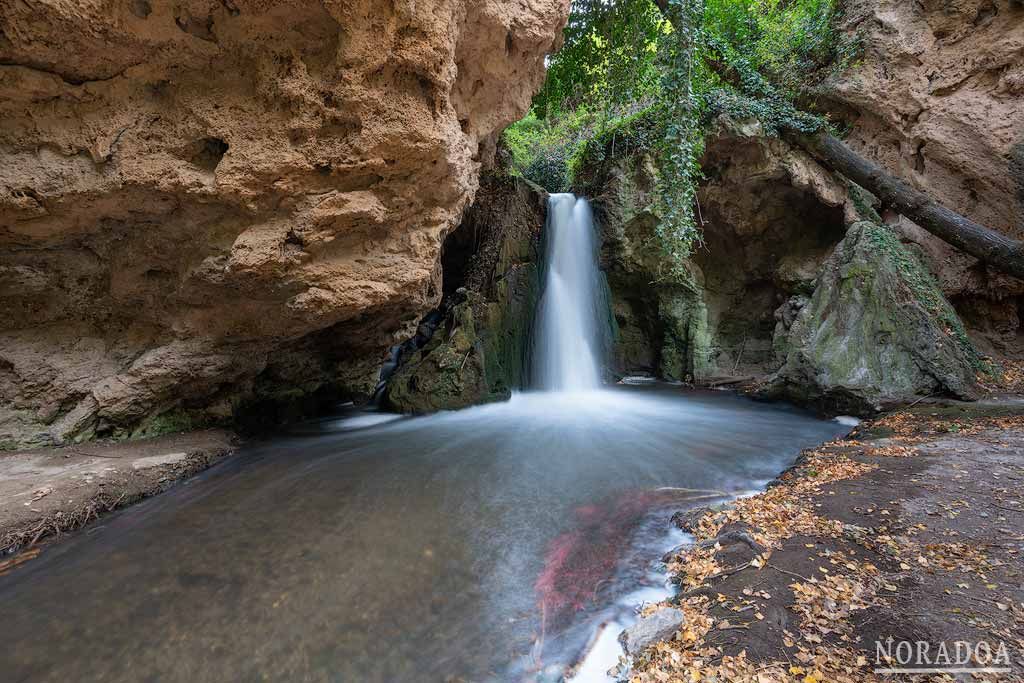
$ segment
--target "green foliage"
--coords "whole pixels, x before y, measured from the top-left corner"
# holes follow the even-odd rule
[[[533,110],[525,117],[505,130],[502,140],[503,145],[510,155],[513,172],[554,193],[568,191],[571,182],[570,162],[577,155],[577,151],[592,134],[595,118],[581,105],[576,109],[557,116],[550,116],[544,119],[539,118]]]
[[[748,59],[730,46],[719,41],[709,40],[706,46],[706,55],[720,64],[722,69],[734,75],[739,82],[739,89],[719,86],[709,90],[705,96],[707,114],[711,117],[724,113],[736,119],[756,119],[760,121],[767,135],[778,136],[781,131],[788,128],[807,133],[815,132],[825,126],[826,122],[823,118],[800,110],[752,66]]]
[[[696,189],[701,176],[699,164],[708,122],[723,112],[739,119],[758,118],[770,136],[789,126],[810,133],[826,122],[796,108],[792,101],[808,87],[855,60],[859,46],[839,33],[839,0],[659,0],[664,12],[650,0],[574,0],[563,49],[549,60],[547,79],[528,116],[504,133],[516,171],[553,192],[569,189],[579,168],[641,150],[652,153],[659,165],[658,209],[661,220],[654,245],[664,257],[666,279],[683,282],[688,276],[684,261],[701,237],[696,215]],[[719,74],[723,67],[736,77],[738,88],[724,82]]]
[[[539,117],[556,116],[583,104],[609,112],[620,106],[655,96],[659,85],[660,75],[657,65],[659,40],[666,29],[666,24],[660,12],[650,0],[573,0],[570,19],[564,33],[564,43],[561,50],[549,60],[547,76],[544,86],[534,100],[534,107]]]
[[[708,0],[705,15],[705,31],[721,46],[727,46],[736,53],[744,56],[752,69],[762,73],[790,98],[830,74],[847,68],[859,55],[861,43],[842,34],[838,28],[841,9],[837,0]]]
[[[701,174],[699,161],[703,153],[705,135],[700,123],[703,100],[695,91],[696,68],[702,43],[704,0],[668,0],[666,14],[675,30],[669,35],[663,60],[662,97],[664,104],[663,136],[659,149],[659,208],[661,220],[654,234],[663,256],[663,276],[670,281],[685,283],[689,281],[689,272],[685,265],[694,244],[702,238],[696,219],[696,193]]]
[[[570,163],[571,178],[579,180],[578,172],[584,168],[594,169],[603,167],[607,162],[639,153],[645,153],[657,148],[663,138],[663,123],[665,116],[663,107],[659,104],[648,106],[630,114],[616,118],[584,141],[579,147],[576,154]]]

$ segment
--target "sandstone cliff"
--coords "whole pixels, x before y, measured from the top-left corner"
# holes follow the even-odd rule
[[[45,444],[102,435],[140,433],[228,416],[246,401],[302,394],[332,383],[359,393],[371,389],[384,351],[441,299],[439,255],[442,240],[472,199],[499,130],[525,112],[544,75],[543,56],[557,47],[569,0],[437,0],[433,2],[362,0],[185,0],[169,3],[140,0],[46,0],[0,6],[0,382],[0,446]]]
[[[818,92],[819,104],[853,126],[847,141],[854,149],[969,218],[1014,237],[1024,236],[1024,6],[1014,0],[846,0],[844,30],[860,38],[864,58],[840,76],[825,82]],[[919,244],[945,291],[990,352],[1013,355],[1024,353],[1024,282],[997,274],[902,219],[899,227],[905,238]]]

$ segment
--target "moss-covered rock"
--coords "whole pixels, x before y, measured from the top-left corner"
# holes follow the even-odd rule
[[[709,329],[706,306],[700,293],[691,289],[673,287],[658,292],[658,310],[662,328],[662,343],[660,355],[660,373],[663,378],[672,381],[690,380],[708,376],[713,369],[710,351],[713,342]]]
[[[477,334],[472,302],[467,299],[452,307],[444,322],[425,347],[419,350],[398,369],[388,384],[387,397],[391,406],[404,412],[420,413],[463,407],[485,400],[489,393],[486,378],[483,346]]]
[[[689,380],[709,374],[711,363],[711,336],[702,292],[700,271],[690,263],[685,264],[685,282],[663,277],[665,263],[653,242],[660,218],[656,208],[656,167],[650,155],[633,151],[618,157],[602,157],[601,168],[583,168],[580,176],[590,184],[580,191],[591,193],[602,238],[601,261],[609,288],[614,336],[609,360],[614,374],[649,374],[670,380]]]
[[[503,175],[485,177],[476,204],[469,210],[456,238],[465,237],[475,248],[465,265],[462,286],[444,298],[444,319],[424,346],[409,353],[388,381],[385,397],[388,407],[405,413],[422,413],[452,409],[508,398],[512,389],[525,387],[528,381],[528,360],[534,313],[540,291],[539,241],[546,214],[546,192],[524,180]]]
[[[776,348],[786,354],[784,366],[770,379],[767,393],[835,412],[867,413],[920,396],[944,392],[965,400],[978,397],[976,374],[984,369],[955,312],[943,296],[931,275],[887,227],[865,221],[854,224],[826,262],[813,296],[794,318],[786,340]]]

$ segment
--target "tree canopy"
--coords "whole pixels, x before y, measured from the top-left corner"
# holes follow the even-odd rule
[[[724,110],[760,118],[771,132],[782,122],[809,131],[820,124],[814,118],[797,110],[791,101],[810,85],[856,58],[857,44],[841,35],[837,28],[837,0],[574,0],[563,48],[549,60],[547,78],[528,116],[506,132],[505,141],[518,171],[554,192],[571,188],[574,172],[594,154],[602,154],[609,135],[627,134],[624,128],[642,123],[645,143],[659,166],[659,248],[666,254],[667,277],[682,277],[679,267],[701,235],[694,213],[696,185],[700,178],[699,161],[709,115]],[[748,82],[739,90],[721,78],[716,67],[724,63]]]

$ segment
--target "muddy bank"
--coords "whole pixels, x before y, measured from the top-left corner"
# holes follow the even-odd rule
[[[670,602],[685,613],[686,623],[670,638],[644,650],[634,658],[630,681],[693,680],[746,680],[867,681],[884,679],[874,670],[904,664],[897,659],[876,661],[876,642],[926,641],[935,655],[943,643],[952,652],[954,642],[987,643],[994,653],[1005,651],[1010,672],[983,673],[971,680],[1022,680],[1024,670],[1024,408],[1020,398],[973,404],[921,404],[860,425],[849,437],[807,450],[766,492],[717,509],[704,509],[677,515],[673,520],[697,542],[665,558],[680,592]]]
[[[138,441],[110,444],[100,442],[67,447],[13,452],[0,454],[0,558],[9,553],[23,551],[94,521],[104,514],[166,490],[177,482],[207,468],[233,451],[239,442],[233,433],[222,430],[204,430]],[[0,561],[0,574],[12,565]]]

